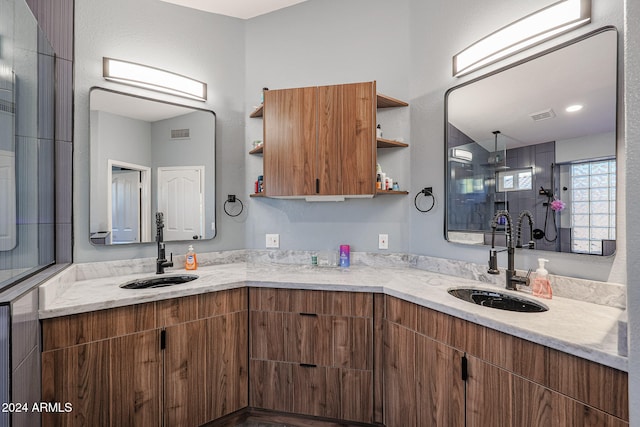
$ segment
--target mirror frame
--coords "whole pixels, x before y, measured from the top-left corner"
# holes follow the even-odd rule
[[[214,184],[212,189],[205,187],[205,191],[208,197],[210,193],[213,201],[212,214],[211,218],[215,226],[212,237],[208,238],[188,240],[165,240],[165,242],[182,242],[209,241],[215,238],[218,232],[216,193],[217,185],[217,181],[216,177],[217,173],[217,114],[212,110],[193,106],[171,101],[163,100],[99,86],[92,86],[89,90],[89,167],[91,164],[93,147],[91,141],[91,103],[90,98],[91,94],[94,90],[98,90],[139,99],[188,109],[205,113],[212,114],[214,126],[213,133],[213,157],[212,161],[213,167],[213,176]],[[89,217],[87,234],[90,244],[95,247],[117,247],[135,245],[145,245],[156,244],[155,237],[149,241],[118,244],[98,244],[93,242],[91,238],[91,197],[89,197]],[[91,191],[92,181],[95,179],[90,167],[89,176],[89,191]],[[207,211],[205,205],[204,212],[205,231],[207,227]],[[158,182],[151,182],[151,193],[153,193],[153,188]],[[148,222],[153,226],[155,223],[155,219],[151,218]],[[152,231],[151,235],[156,236]]]
[[[517,61],[476,77],[470,80],[450,88],[445,92],[444,99],[444,171],[445,175],[444,186],[445,199],[444,208],[443,227],[444,237],[447,242],[454,244],[465,244],[460,242],[449,241],[448,230],[450,172],[449,167],[449,118],[448,99],[451,92],[534,60],[585,40],[593,36],[609,31],[614,31],[616,35],[616,52],[615,77],[616,81],[615,88],[615,115],[614,148],[616,155],[616,159],[618,159],[619,113],[618,115],[619,103],[619,59],[619,52],[620,46],[618,29],[612,25],[607,25],[581,35],[575,38],[558,44],[549,48]],[[592,256],[593,254],[578,253],[572,252],[556,252],[571,255],[587,255]],[[618,248],[610,254],[606,255],[596,255],[604,257],[614,257]],[[616,197],[616,225],[618,222],[618,200]],[[486,248],[487,244],[477,245],[468,244],[467,246],[476,246]],[[616,179],[616,194],[617,192],[619,180]],[[617,179],[619,168],[616,168],[616,175]]]

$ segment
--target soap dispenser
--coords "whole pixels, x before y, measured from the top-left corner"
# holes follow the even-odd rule
[[[185,269],[188,270],[196,270],[197,268],[197,258],[194,250],[192,245],[189,245],[185,261]]]
[[[549,260],[542,258],[538,259],[539,266],[536,270],[534,280],[532,286],[532,295],[535,296],[550,299],[552,298],[552,290],[549,278],[548,272],[545,267],[545,263],[549,261]]]

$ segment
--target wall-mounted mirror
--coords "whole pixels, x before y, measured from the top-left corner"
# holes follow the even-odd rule
[[[449,90],[446,96],[446,170],[447,200],[445,232],[448,241],[480,245],[491,243],[491,221],[496,211],[507,209],[516,222],[520,211],[529,210],[534,216],[534,240],[536,249],[575,253],[610,255],[615,251],[616,229],[616,155],[617,31],[612,28],[605,28],[547,52]],[[529,241],[529,228],[526,221],[523,227],[523,241]]]
[[[165,222],[164,241],[210,239],[215,236],[215,114],[211,111],[136,96],[100,88],[92,88],[90,95],[90,158],[91,162],[90,203],[90,241],[97,245],[108,245],[155,242],[155,212],[163,212]]]

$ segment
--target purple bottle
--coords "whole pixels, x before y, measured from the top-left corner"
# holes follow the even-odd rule
[[[349,267],[350,265],[350,246],[348,245],[340,245],[339,256],[340,263],[340,267]]]

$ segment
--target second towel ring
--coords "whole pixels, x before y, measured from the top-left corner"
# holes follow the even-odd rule
[[[417,210],[424,213],[431,211],[435,206],[436,201],[435,196],[434,196],[432,187],[426,187],[421,190],[421,191],[417,193],[414,199],[414,205]],[[429,197],[430,196],[432,200],[431,206],[427,209],[420,209],[417,202],[418,198],[421,194],[425,196],[425,197]]]

